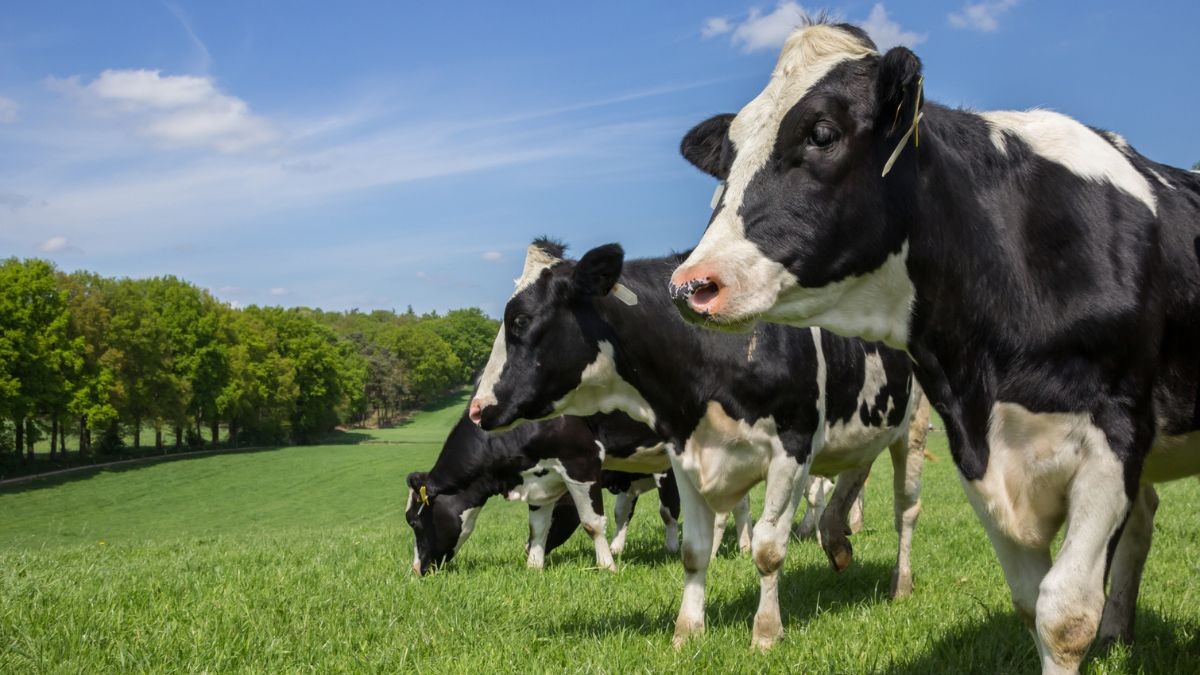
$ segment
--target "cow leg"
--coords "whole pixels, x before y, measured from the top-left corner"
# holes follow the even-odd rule
[[[807,479],[804,490],[807,507],[803,517],[794,530],[794,535],[799,539],[806,539],[818,537],[818,524],[826,506],[828,495],[832,490],[834,484],[829,479],[819,476],[811,476]]]
[[[664,548],[671,553],[679,552],[679,525],[678,520],[680,513],[680,499],[678,490],[673,474],[668,474],[659,481],[659,496],[660,502],[659,513],[664,525]]]
[[[1112,560],[1109,594],[1102,617],[1098,636],[1102,644],[1110,644],[1116,641],[1133,643],[1136,605],[1143,569],[1151,547],[1155,513],[1160,502],[1155,490],[1151,485],[1143,485],[1133,505]]]
[[[545,553],[547,557],[557,548],[566,542],[580,526],[579,514],[570,495],[566,492],[564,487],[563,493],[553,507],[549,532],[546,540]]]
[[[849,514],[847,520],[849,534],[857,534],[865,528],[864,519],[865,489],[860,489],[858,494],[851,504]]]
[[[895,526],[898,536],[897,558],[891,582],[890,597],[896,599],[907,597],[912,594],[913,580],[910,558],[914,528],[921,511],[920,492],[925,446],[923,433],[920,442],[913,444],[912,438],[899,440],[889,447],[893,468],[894,512]]]
[[[753,521],[751,515],[749,496],[745,495],[738,503],[733,512],[738,538],[739,549],[742,553],[747,554],[751,552],[752,546],[752,535]]]
[[[773,646],[783,634],[778,595],[780,571],[785,557],[795,511],[803,494],[803,482],[808,472],[808,465],[799,463],[791,456],[780,450],[772,459],[767,471],[763,511],[754,528],[752,539],[752,556],[760,575],[760,602],[755,617],[752,635],[752,647],[765,651]]]
[[[597,567],[611,571],[617,570],[608,544],[600,481],[578,482],[566,477],[567,489],[574,502],[584,529],[593,539]]]
[[[681,551],[681,559],[684,569],[684,584],[681,605],[675,625],[673,644],[677,650],[690,636],[704,632],[705,619],[704,615],[706,575],[713,548],[714,522],[715,514],[686,475],[676,470],[678,490],[683,513],[683,539]]]
[[[554,509],[552,504],[529,504],[529,533],[527,563],[527,568],[543,570],[547,537],[550,529]]]
[[[852,563],[853,549],[848,538],[849,528],[847,522],[849,512],[854,500],[862,489],[870,472],[870,464],[862,467],[845,471],[838,476],[833,491],[819,522],[820,542],[834,570],[838,572],[845,570]]]
[[[725,530],[727,525],[728,513],[715,513],[713,520],[713,533],[712,546],[710,558],[715,558],[718,554],[721,545],[723,540]]]
[[[610,547],[613,555],[620,555],[623,551],[625,545],[629,523],[636,506],[638,497],[631,489],[617,494],[614,508],[615,532]]]
[[[1096,634],[1105,602],[1105,571],[1108,545],[1128,513],[1130,501],[1125,492],[1124,467],[1098,429],[1085,457],[1071,481],[1068,495],[1067,530],[1057,558],[1039,586],[1036,625],[1041,644],[1043,673],[1075,673]]]

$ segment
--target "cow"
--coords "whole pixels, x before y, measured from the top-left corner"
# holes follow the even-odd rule
[[[753,645],[766,649],[782,635],[777,580],[806,475],[840,475],[822,524],[822,544],[835,570],[848,566],[853,553],[845,532],[845,517],[878,454],[888,446],[896,469],[896,519],[901,541],[891,592],[897,598],[912,591],[909,551],[912,528],[919,512],[919,476],[923,453],[908,452],[907,422],[916,397],[907,355],[880,345],[841,338],[825,332],[766,325],[747,334],[725,335],[694,328],[677,317],[664,286],[681,255],[625,262],[622,248],[614,243],[593,249],[576,261],[566,259],[562,245],[540,238],[528,248],[523,275],[505,308],[501,327],[470,406],[470,417],[485,429],[503,430],[527,420],[619,410],[655,428],[674,448],[669,452],[684,515],[681,557],[685,572],[683,599],[675,628],[676,646],[704,628],[704,586],[712,543],[714,514],[730,510],[753,486],[766,479],[764,507],[752,535],[752,556],[760,574],[760,604],[753,627]]]
[[[961,482],[999,557],[1015,609],[1037,643],[1043,673],[1076,671],[1098,632],[1103,641],[1131,640],[1138,585],[1150,544],[1157,499],[1152,483],[1200,473],[1200,176],[1144,158],[1116,133],[1094,129],[1052,110],[978,112],[950,108],[924,101],[922,63],[912,51],[898,46],[881,55],[863,31],[850,25],[813,22],[788,37],[766,88],[736,114],[719,115],[697,125],[682,139],[681,152],[693,165],[722,181],[709,223],[697,247],[673,272],[667,287],[685,318],[716,330],[744,330],[759,321],[824,328],[839,334],[886,342],[911,354],[918,380],[944,421]],[[1065,524],[1067,536],[1052,560],[1051,541]]]
[[[530,568],[542,568],[553,521],[559,522],[553,541],[560,544],[581,524],[594,542],[597,568],[616,570],[608,542],[602,496],[602,467],[606,459],[626,469],[639,468],[648,473],[662,473],[670,468],[662,439],[644,425],[619,414],[553,420],[509,433],[489,436],[463,415],[449,434],[431,471],[408,474],[409,491],[405,508],[406,519],[414,533],[414,570],[421,574],[450,561],[473,530],[480,509],[492,495],[529,503],[530,530],[527,563]],[[677,524],[678,506],[671,513],[669,497],[664,517],[668,543]],[[569,496],[577,514],[572,522],[568,509],[554,508],[563,496]]]

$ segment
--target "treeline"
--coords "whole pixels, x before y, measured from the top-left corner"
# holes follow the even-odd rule
[[[35,443],[48,441],[50,456],[65,456],[70,441],[81,455],[117,452],[128,446],[166,451],[216,444],[247,445],[308,442],[342,424],[388,423],[404,410],[416,407],[470,381],[486,360],[498,324],[476,309],[453,311],[444,316],[389,312],[328,312],[306,308],[230,307],[200,288],[172,276],[145,279],[107,278],[86,272],[62,273],[47,261],[8,259],[0,264],[0,452],[33,460]]]

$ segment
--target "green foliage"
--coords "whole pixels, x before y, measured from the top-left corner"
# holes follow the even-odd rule
[[[421,406],[468,382],[489,350],[496,323],[475,309],[419,316],[411,311],[329,312],[304,308],[230,308],[196,286],[172,276],[143,279],[112,279],[85,272],[59,273],[46,260],[0,260],[0,435],[0,452],[34,447],[64,447],[69,434],[82,455],[89,452],[120,453],[127,442],[137,449],[143,447],[143,428],[181,448],[204,446],[203,428],[215,437],[224,426],[231,445],[308,442],[345,423],[388,422],[407,407]]]

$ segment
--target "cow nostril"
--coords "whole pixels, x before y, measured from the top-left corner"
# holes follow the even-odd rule
[[[703,308],[707,306],[719,296],[721,288],[716,282],[708,280],[702,280],[702,283],[693,290],[690,295],[690,303],[697,308]]]
[[[472,400],[469,407],[468,417],[474,424],[479,425],[481,424],[481,415],[482,407],[477,400]]]

